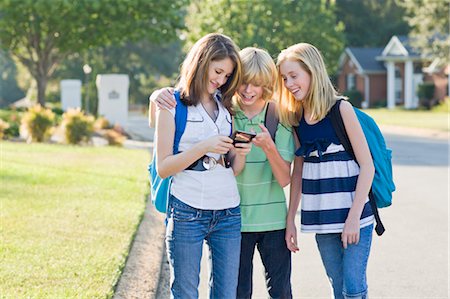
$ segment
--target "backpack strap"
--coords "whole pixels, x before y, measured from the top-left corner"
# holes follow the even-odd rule
[[[175,133],[173,147],[173,153],[176,154],[179,152],[178,148],[182,136],[184,132],[186,127],[187,117],[187,106],[181,101],[180,94],[180,93],[177,89],[174,94],[175,98],[176,98],[177,104],[175,110]]]
[[[330,117],[332,125],[339,140],[343,146],[345,150],[349,153],[356,163],[359,164],[354,153],[350,140],[346,131],[345,127],[340,111],[340,104],[343,99],[338,99],[331,109],[330,112]],[[379,215],[375,200],[373,196],[372,190],[371,188],[368,195],[369,196],[369,200],[376,222],[375,231],[380,237],[384,233],[385,229]]]
[[[274,102],[268,102],[264,120],[264,124],[265,126],[268,130],[270,134],[273,141],[275,141],[275,137],[279,122],[279,117],[278,113],[277,104]]]

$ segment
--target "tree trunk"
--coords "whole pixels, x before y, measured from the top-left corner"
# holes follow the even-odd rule
[[[40,74],[34,79],[36,79],[37,85],[37,98],[38,102],[41,106],[45,107],[45,93],[48,80],[49,79],[45,76],[41,74]]]

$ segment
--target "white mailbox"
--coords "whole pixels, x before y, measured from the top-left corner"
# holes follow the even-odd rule
[[[67,80],[61,80],[60,84],[61,98],[61,104],[63,111],[67,111],[70,108],[81,108],[81,80],[75,80],[69,79]]]
[[[112,124],[118,124],[123,127],[127,124],[128,108],[129,76],[124,74],[99,74],[96,78],[96,83],[98,94],[98,115],[103,116]]]

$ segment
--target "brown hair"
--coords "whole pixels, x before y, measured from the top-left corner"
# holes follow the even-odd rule
[[[234,64],[233,72],[224,85],[219,88],[222,95],[222,103],[227,109],[231,110],[231,100],[233,95],[241,82],[241,62],[238,54],[239,50],[233,41],[228,37],[222,34],[214,33],[210,33],[203,37],[194,44],[187,55],[181,66],[181,71],[179,80],[177,87],[181,92],[182,101],[187,105],[195,105],[199,102],[201,94],[207,89],[208,77],[208,71],[211,61],[216,61],[230,58]]]

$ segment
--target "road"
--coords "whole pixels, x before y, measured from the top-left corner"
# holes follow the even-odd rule
[[[393,151],[394,174],[397,190],[394,194],[393,206],[379,210],[387,232],[381,237],[374,235],[371,255],[369,260],[368,271],[369,290],[370,298],[449,298],[449,157],[449,142],[444,140],[396,135],[386,135],[387,144]],[[330,298],[330,289],[316,247],[313,234],[299,234],[300,251],[293,256],[293,266],[292,281],[294,298]],[[264,284],[263,271],[258,254],[255,253],[254,298],[267,298]],[[200,298],[207,298],[207,248],[205,247],[201,273]]]

